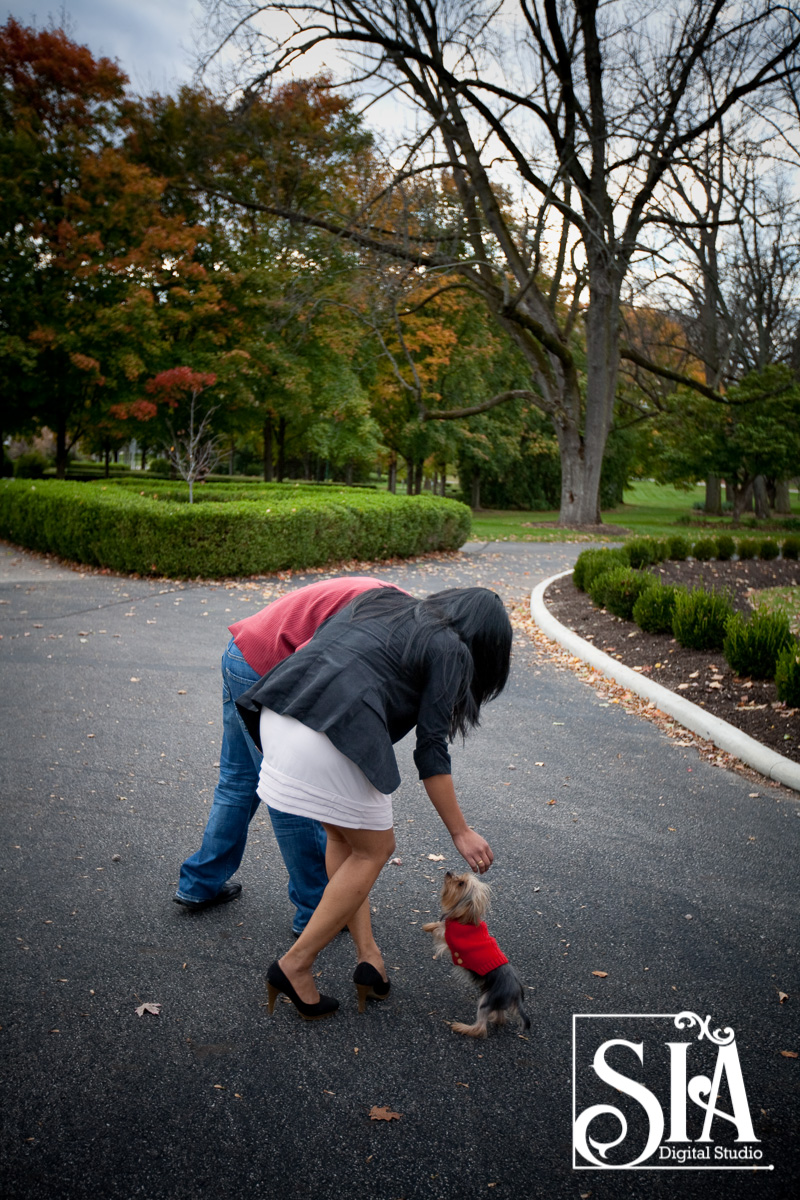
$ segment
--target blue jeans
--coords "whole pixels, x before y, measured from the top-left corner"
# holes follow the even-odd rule
[[[261,802],[256,791],[260,768],[261,755],[246,730],[234,702],[261,677],[247,664],[232,637],[222,657],[223,697],[223,731],[219,776],[208,821],[200,849],[183,863],[176,895],[183,900],[200,901],[213,897],[240,866],[245,848],[249,824]],[[326,834],[321,824],[309,819],[280,812],[267,806],[280,851],[289,874],[288,894],[297,911],[292,925],[295,931],[303,930],[317,905],[328,880],[325,865]]]

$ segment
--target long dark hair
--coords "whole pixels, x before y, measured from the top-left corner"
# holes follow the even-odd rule
[[[351,620],[358,621],[378,616],[385,622],[388,637],[403,618],[413,615],[413,623],[403,654],[403,664],[413,669],[422,661],[431,638],[442,629],[449,629],[456,635],[447,646],[444,670],[447,689],[454,697],[449,733],[451,740],[459,733],[463,738],[470,729],[478,725],[482,705],[500,694],[505,686],[509,673],[512,630],[509,618],[501,599],[496,593],[481,587],[446,589],[417,602],[395,589],[389,587],[366,591],[351,605]]]

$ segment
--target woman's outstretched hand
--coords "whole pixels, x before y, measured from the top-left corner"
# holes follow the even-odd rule
[[[491,848],[484,838],[468,826],[458,804],[451,776],[442,774],[424,779],[424,785],[431,801],[450,834],[456,848],[472,870],[482,874],[486,872],[493,863],[493,854]]]
[[[453,841],[455,846],[472,870],[482,875],[487,871],[493,862],[493,854],[491,848],[484,838],[472,829],[468,829],[467,831],[453,835]]]

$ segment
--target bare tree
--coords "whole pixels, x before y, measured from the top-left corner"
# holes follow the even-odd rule
[[[457,258],[419,240],[403,240],[371,208],[345,223],[326,214],[285,210],[279,215],[317,225],[389,256],[410,259],[429,272],[459,272],[519,347],[531,369],[531,400],[552,417],[562,461],[561,524],[591,524],[599,521],[598,493],[604,448],[612,420],[621,354],[631,356],[620,340],[622,282],[639,261],[650,255],[664,176],[724,115],[758,96],[762,104],[793,68],[800,41],[799,14],[764,0],[677,0],[668,12],[643,0],[560,0],[467,0],[320,0],[316,3],[249,4],[248,0],[207,0],[221,42],[238,42],[250,89],[259,89],[280,71],[294,70],[311,51],[344,54],[354,70],[343,86],[404,94],[417,111],[417,129],[392,155],[399,174],[447,170],[456,182],[462,251]],[[465,417],[477,407],[436,414]],[[250,199],[250,204],[277,213],[275,205]],[[576,348],[577,323],[583,326],[583,347]],[[485,409],[504,398],[495,396],[478,408]]]

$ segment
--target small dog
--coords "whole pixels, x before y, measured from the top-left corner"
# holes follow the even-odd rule
[[[469,1025],[455,1021],[451,1026],[454,1032],[474,1037],[487,1037],[487,1023],[504,1024],[508,1013],[517,1013],[527,1031],[531,1023],[523,1007],[523,989],[517,973],[488,931],[484,918],[490,906],[490,887],[471,873],[455,875],[448,871],[445,876],[441,897],[442,913],[439,921],[425,924],[422,929],[433,934],[436,947],[434,957],[438,958],[449,949],[454,963],[470,975],[478,987],[480,993],[475,1024]]]

